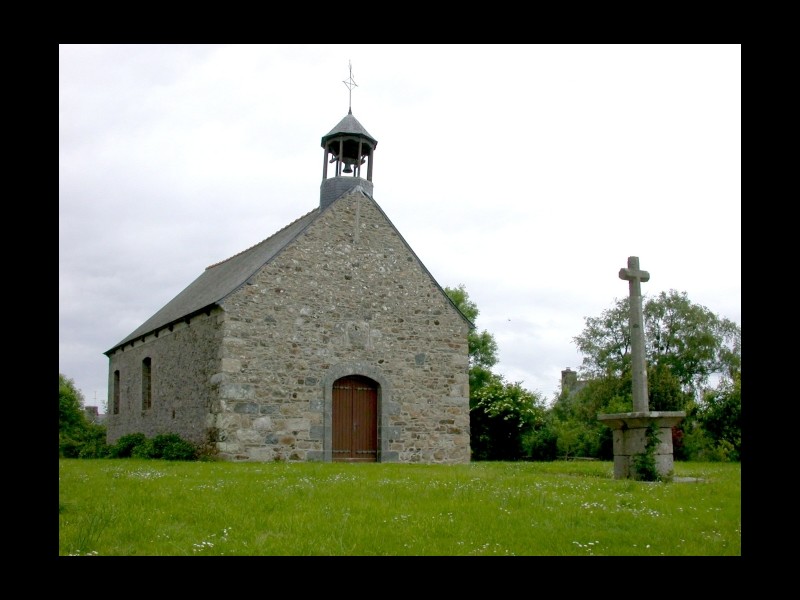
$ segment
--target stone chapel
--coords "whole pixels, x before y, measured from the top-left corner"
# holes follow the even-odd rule
[[[468,333],[473,325],[455,306],[373,197],[373,157],[377,142],[348,110],[348,114],[322,140],[323,164],[319,203],[316,207],[257,244],[211,266],[143,324],[104,353],[109,359],[109,406],[106,421],[108,442],[114,444],[122,435],[174,433],[230,461],[319,461],[433,463],[453,464],[470,462],[469,370]]]

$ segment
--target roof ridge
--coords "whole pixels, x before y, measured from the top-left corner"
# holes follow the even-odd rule
[[[206,271],[231,260],[236,257],[241,255],[249,251],[259,245],[265,242],[294,224],[310,215],[312,213],[318,210],[318,207],[297,218],[269,236],[247,248],[229,257],[210,265],[205,268]]]

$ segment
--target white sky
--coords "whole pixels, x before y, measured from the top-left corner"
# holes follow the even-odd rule
[[[500,347],[495,371],[550,400],[560,389],[561,369],[582,364],[573,339],[583,331],[586,317],[596,317],[628,294],[628,284],[617,276],[632,254],[651,275],[641,288],[646,298],[672,289],[741,326],[741,45],[324,45],[61,45],[59,49],[59,372],[74,380],[89,405],[103,406],[107,400],[108,360],[104,353],[134,330],[211,265],[256,244],[318,205],[323,159],[321,140],[348,112],[349,93],[345,83],[352,62],[352,113],[377,141],[373,165],[374,198],[442,288],[463,284],[480,311],[476,326],[492,334]]]

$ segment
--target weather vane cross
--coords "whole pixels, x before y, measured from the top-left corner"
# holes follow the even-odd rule
[[[348,80],[343,80],[343,82],[347,87],[349,91],[349,114],[352,114],[352,91],[353,87],[358,87],[354,80],[352,76],[352,65],[350,61],[348,61],[349,67],[349,76]]]

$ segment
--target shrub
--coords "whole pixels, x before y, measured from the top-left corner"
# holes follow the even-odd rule
[[[495,376],[470,396],[470,433],[471,455],[473,460],[496,460],[513,461],[522,459],[527,455],[523,445],[523,436],[530,430],[543,425],[545,412],[544,402],[540,396],[524,389],[520,382],[508,383],[500,376]]]
[[[87,442],[82,445],[78,457],[83,459],[106,458],[109,456],[109,448],[106,444],[102,444],[94,442]]]
[[[95,423],[88,419],[84,411],[84,402],[82,393],[76,387],[74,381],[59,373],[59,457],[68,458],[98,458],[106,455],[106,429],[104,425]]]
[[[80,454],[81,448],[84,443],[71,437],[60,433],[59,436],[59,457],[68,458],[78,458]]]
[[[178,460],[196,460],[200,459],[200,453],[195,445],[181,438],[178,434],[170,433],[157,435],[149,439],[142,433],[132,433],[120,437],[116,444],[109,449],[108,456],[114,458],[128,458]]]
[[[673,456],[675,460],[686,460],[687,454],[684,448],[684,433],[682,425],[672,427],[671,433],[673,448]]]
[[[708,449],[701,455],[705,461],[714,462],[736,462],[740,460],[739,454],[738,453],[731,442],[724,440],[719,440],[715,445]]]
[[[555,431],[547,425],[540,428],[530,430],[522,434],[522,442],[523,452],[525,456],[532,460],[545,461],[552,461],[556,460],[558,454],[557,435]]]
[[[681,458],[689,461],[728,462],[737,462],[741,460],[740,454],[732,443],[726,440],[715,440],[713,435],[696,423],[684,430],[681,452]]]
[[[199,454],[196,447],[176,434],[162,434],[153,438],[153,444],[159,457],[166,460],[196,460]]]
[[[731,381],[722,381],[715,390],[708,390],[703,394],[703,398],[697,407],[695,413],[698,421],[706,433],[713,441],[714,454],[722,460],[728,460],[739,461],[741,456],[741,373],[736,373]]]
[[[109,449],[109,456],[113,458],[124,458],[131,457],[135,448],[144,444],[148,441],[146,437],[143,433],[134,433],[121,436],[113,446]]]
[[[132,448],[131,453],[131,458],[148,459],[159,458],[156,455],[152,440],[146,439],[141,443]]]
[[[196,460],[198,456],[198,452],[194,445],[187,441],[182,439],[179,435],[172,433],[167,434],[159,434],[148,440],[143,444],[134,449],[133,456],[138,458],[162,459],[167,460]]]
[[[659,442],[659,429],[655,422],[651,422],[647,428],[645,434],[645,451],[633,457],[633,471],[634,479],[642,481],[658,481],[662,478],[658,472],[655,457],[655,451]]]

